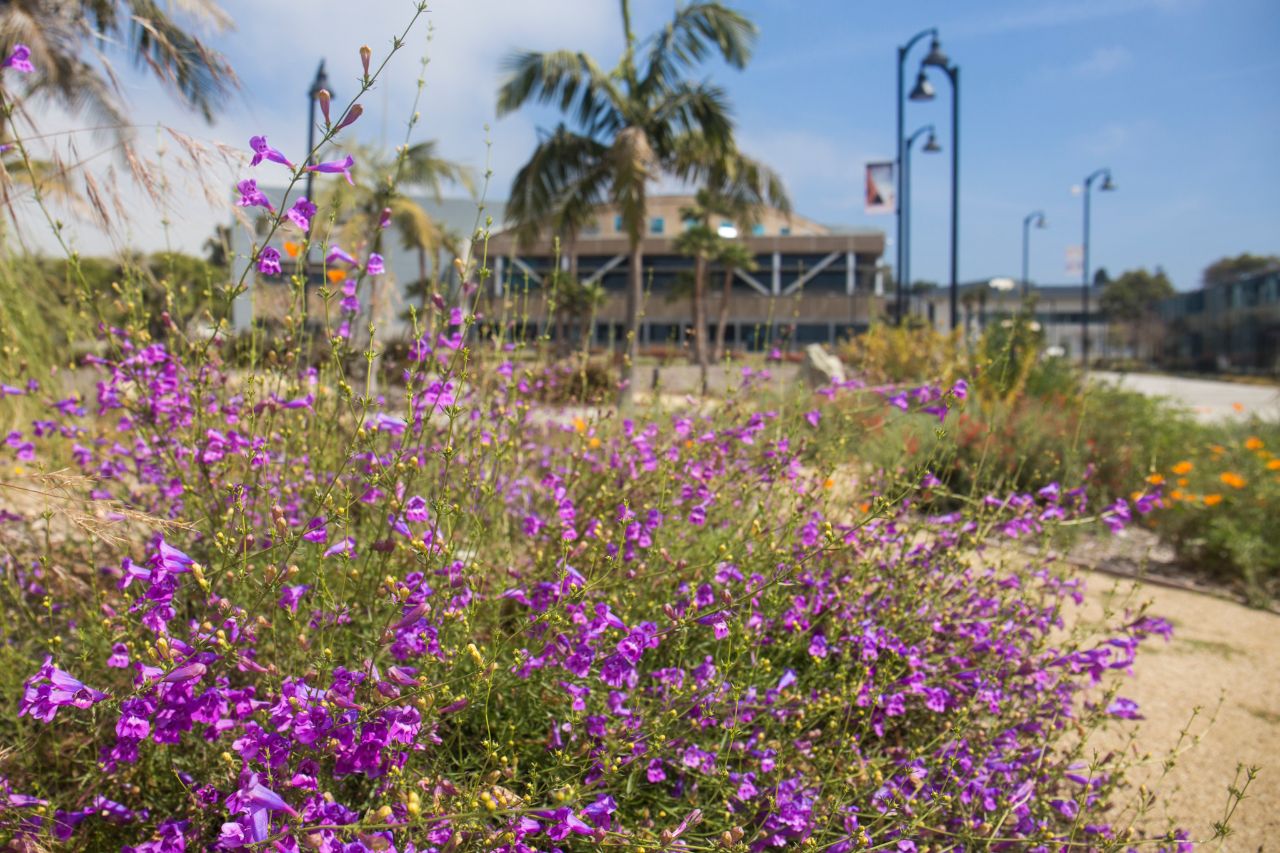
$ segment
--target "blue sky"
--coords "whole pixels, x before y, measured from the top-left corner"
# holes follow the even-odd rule
[[[1044,282],[1070,281],[1064,265],[1067,247],[1081,242],[1081,199],[1071,191],[1094,168],[1110,166],[1120,191],[1095,198],[1092,257],[1111,272],[1161,264],[1180,288],[1196,287],[1202,267],[1226,253],[1280,251],[1280,76],[1280,4],[1272,0],[1022,0],[1003,2],[854,2],[850,0],[744,0],[738,4],[762,29],[755,57],[745,73],[709,65],[706,75],[729,90],[739,120],[739,145],[783,173],[799,212],[819,221],[884,228],[892,238],[893,218],[862,213],[862,166],[894,154],[895,47],[923,27],[938,26],[946,52],[961,66],[961,279],[1019,274],[1022,216],[1038,207],[1047,213],[1049,229],[1033,233],[1032,278]],[[489,195],[503,198],[547,113],[493,120],[493,98],[500,58],[514,47],[585,49],[610,65],[622,46],[616,4],[607,0],[440,0],[430,12],[431,41],[422,27],[393,62],[385,84],[369,95],[357,132],[368,141],[402,142],[421,54],[430,57],[419,138],[439,138],[444,155],[494,170]],[[210,37],[238,69],[244,88],[212,129],[134,74],[123,77],[139,123],[163,122],[196,136],[243,146],[251,133],[266,132],[276,146],[300,155],[305,137],[305,92],[319,57],[327,57],[338,96],[350,93],[358,45],[367,41],[378,55],[411,14],[408,0],[370,0],[358,8],[337,0],[226,0],[238,29]],[[949,152],[913,158],[913,277],[945,282],[948,266]],[[193,202],[170,211],[173,244],[195,249],[224,213]],[[935,122],[944,148],[950,145],[949,86],[935,76],[939,97],[930,105],[908,105],[907,130]],[[670,0],[634,0],[637,32],[650,32],[672,14]],[[134,242],[155,246],[156,231],[135,223]]]

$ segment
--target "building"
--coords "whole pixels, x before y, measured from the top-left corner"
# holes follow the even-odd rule
[[[1280,266],[1241,276],[1231,282],[1205,289],[1180,293],[1161,302],[1157,309],[1166,327],[1161,359],[1168,367],[1204,371],[1223,370],[1272,374],[1280,373]]]
[[[753,269],[732,270],[730,306],[725,336],[729,348],[758,350],[784,340],[801,345],[814,342],[830,344],[864,330],[884,309],[879,265],[886,241],[882,232],[871,230],[837,230],[796,215],[767,208],[750,233],[738,234],[733,222],[713,223],[723,235],[744,242],[754,259]],[[606,296],[594,316],[577,322],[588,328],[595,346],[619,345],[625,336],[626,298],[630,265],[630,245],[615,207],[601,204],[593,221],[568,245],[559,246],[547,235],[522,246],[511,230],[496,231],[486,243],[487,266],[493,271],[493,296],[521,317],[527,333],[549,331],[544,279],[558,264],[564,269],[575,269],[579,280],[600,284]],[[692,274],[694,259],[676,251],[676,240],[687,226],[681,211],[694,203],[693,196],[651,196],[642,248],[646,295],[639,339],[643,348],[679,346],[689,338],[691,313],[687,291],[680,280]],[[720,296],[726,271],[713,264],[708,279],[709,315],[708,340],[715,340]]]
[[[1083,308],[1081,284],[1032,285],[1027,295],[1034,300],[1034,321],[1038,323],[1044,336],[1046,350],[1059,355],[1078,358],[1081,352]],[[958,287],[958,321],[966,337],[977,337],[989,323],[1009,318],[1020,311],[1026,298],[1020,285],[1010,278],[993,279],[962,283]],[[1123,338],[1099,309],[1100,288],[1094,287],[1090,293],[1089,332],[1089,350],[1091,358],[1105,359],[1128,355],[1120,342]],[[949,287],[943,286],[912,296],[912,313],[922,316],[942,332],[950,329]]]

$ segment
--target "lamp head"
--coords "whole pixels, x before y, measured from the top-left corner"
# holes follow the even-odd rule
[[[942,50],[938,39],[934,38],[931,43],[930,52],[922,61],[922,65],[946,68],[949,64],[949,59]]]
[[[1036,219],[1035,224],[1038,229],[1045,229],[1047,226],[1047,222],[1046,218],[1043,213],[1038,214]]]
[[[931,131],[922,150],[928,153],[936,153],[942,151],[941,147],[937,141],[935,133]]]
[[[917,102],[931,101],[935,95],[935,91],[923,69],[919,73],[916,83],[909,96],[909,100]]]
[[[1102,191],[1107,192],[1116,190],[1117,186],[1113,181],[1110,173],[1109,172],[1105,174],[1103,182],[1099,188]]]
[[[322,59],[317,70],[315,79],[313,81],[310,93],[312,97],[316,96],[321,89],[329,89],[329,83],[326,72],[324,59]]]

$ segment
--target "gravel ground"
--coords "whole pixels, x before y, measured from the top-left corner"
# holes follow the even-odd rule
[[[1167,813],[1197,841],[1213,837],[1212,823],[1221,820],[1238,764],[1260,766],[1260,772],[1232,819],[1233,834],[1221,845],[1205,845],[1203,849],[1235,852],[1280,851],[1280,616],[1193,591],[1138,584],[1137,599],[1152,601],[1151,613],[1168,619],[1174,625],[1174,637],[1168,644],[1155,637],[1140,649],[1132,678],[1126,681],[1120,693],[1138,702],[1145,717],[1135,743],[1136,750],[1154,756],[1145,776],[1155,793],[1167,803]],[[1099,619],[1108,605],[1116,606],[1134,583],[1081,569],[1088,582],[1087,605],[1080,617],[1087,620]],[[1191,727],[1192,733],[1203,733],[1200,742],[1181,754],[1169,776],[1159,782],[1161,759],[1174,747],[1196,704],[1204,705],[1205,714]],[[1151,816],[1155,826],[1164,826],[1164,812],[1157,811]],[[1211,726],[1207,724],[1222,696],[1223,701]],[[1145,780],[1137,771],[1132,777],[1134,785]]]

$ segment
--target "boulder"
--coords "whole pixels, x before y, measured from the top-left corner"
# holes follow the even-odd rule
[[[804,354],[804,360],[801,372],[804,379],[811,387],[820,387],[847,380],[841,361],[834,355],[830,353],[820,344],[814,343],[805,347]]]

